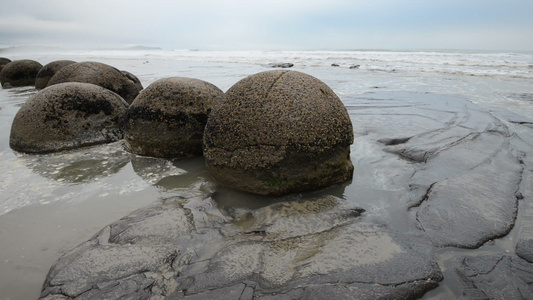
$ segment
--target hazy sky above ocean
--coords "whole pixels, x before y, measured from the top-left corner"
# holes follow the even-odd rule
[[[453,49],[520,50],[533,51],[533,17],[533,1],[527,0],[189,0],[16,0],[2,0],[0,14],[0,46],[36,45],[102,48],[141,45],[160,47],[168,49],[245,50],[315,50],[380,49]]]

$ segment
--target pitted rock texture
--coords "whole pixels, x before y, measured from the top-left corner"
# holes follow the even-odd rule
[[[121,129],[128,105],[120,96],[108,90],[95,85],[84,83],[64,83],[52,86],[42,90],[28,99],[16,114],[11,128],[10,147],[15,150],[30,153],[41,153],[54,152],[116,141],[122,138],[123,134]]]
[[[226,98],[215,107],[208,120],[204,136],[204,154],[208,171],[213,178],[224,185],[250,192],[260,194],[280,195],[289,193],[316,189],[350,180],[353,173],[353,166],[350,160],[350,145],[353,141],[353,130],[351,121],[341,101],[325,83],[309,75],[293,71],[267,71],[250,76],[238,82],[226,92]]]
[[[119,70],[109,65],[97,62],[81,62],[66,66],[59,70],[48,82],[48,87],[59,83],[72,82],[78,82],[94,84],[110,90],[121,96],[126,102],[131,103],[135,98],[139,94],[140,90],[136,83],[130,79]]]
[[[0,72],[0,82],[3,88],[17,87],[24,86],[35,86],[36,76],[39,71],[43,66],[39,62],[32,60],[27,59],[25,60],[16,60],[8,63],[4,66]]]
[[[378,226],[360,222],[364,211],[348,201],[330,195],[312,199],[278,203],[252,211],[243,211],[231,216],[217,208],[212,198],[204,196],[168,198],[161,204],[139,210],[105,228],[93,238],[64,255],[49,271],[40,299],[57,299],[63,297],[73,297],[77,299],[322,299],[327,295],[347,299],[415,299],[438,285],[443,276],[431,255],[431,247],[427,240],[417,236],[400,234]]]
[[[57,60],[59,61],[54,61],[47,64],[42,67],[37,74],[35,84],[36,89],[42,89],[47,86],[48,82],[59,70],[68,65],[76,63],[75,61],[69,60]]]
[[[202,155],[202,142],[204,130],[209,114],[216,103],[224,98],[224,93],[214,85],[204,81],[191,78],[174,77],[159,80],[153,83],[144,90],[140,94],[130,106],[128,110],[125,131],[126,146],[128,150],[139,155],[168,158],[198,156]]]
[[[11,63],[11,60],[7,58],[1,57],[0,58],[0,73],[1,71],[5,65],[9,63],[10,61]]]

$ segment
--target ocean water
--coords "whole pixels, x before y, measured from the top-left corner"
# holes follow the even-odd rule
[[[124,152],[121,142],[57,154],[31,155],[13,152],[9,147],[9,134],[12,121],[18,109],[36,90],[30,87],[0,90],[0,299],[37,299],[48,268],[66,251],[89,238],[101,228],[134,210],[159,201],[167,196],[215,191],[219,194],[218,205],[222,207],[257,207],[277,201],[326,193],[356,200],[367,212],[369,218],[401,228],[406,226],[407,211],[397,201],[406,190],[405,181],[414,167],[411,163],[383,151],[375,141],[356,130],[352,158],[355,168],[354,181],[314,193],[293,195],[278,199],[251,196],[219,186],[208,177],[203,166],[203,159],[169,160],[141,157]],[[533,121],[533,53],[514,53],[435,51],[233,51],[155,50],[143,51],[108,50],[39,52],[21,52],[3,50],[0,56],[12,59],[34,59],[44,64],[61,59],[103,62],[135,74],[145,87],[158,79],[175,76],[198,78],[212,83],[225,91],[240,79],[258,72],[269,70],[268,63],[293,63],[295,70],[315,76],[330,86],[347,106],[359,101],[362,95],[377,92],[404,92],[427,93],[462,97],[495,114],[508,113]],[[424,299],[452,299],[458,296],[457,283],[446,281],[436,290],[426,295]],[[444,257],[453,256],[462,249],[440,253]]]

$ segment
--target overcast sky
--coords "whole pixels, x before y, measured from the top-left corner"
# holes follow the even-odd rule
[[[533,1],[527,0],[190,0],[127,0],[0,0],[0,46],[33,45],[82,47],[98,48],[137,45],[155,46],[167,49],[254,50],[298,50],[397,49],[463,49],[486,50],[533,50]]]

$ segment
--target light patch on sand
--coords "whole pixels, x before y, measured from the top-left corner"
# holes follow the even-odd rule
[[[270,251],[267,253],[265,253],[262,259],[264,268],[261,274],[262,277],[271,284],[275,286],[281,286],[292,279],[295,271],[293,262],[297,255],[297,251],[292,250],[285,252],[277,252]]]
[[[327,241],[317,254],[300,263],[302,267],[299,273],[303,276],[309,276],[319,274],[330,274],[333,272],[344,271],[360,267],[384,263],[405,252],[402,247],[393,241],[389,234],[380,232],[358,232],[356,233],[339,235],[331,240]]]
[[[243,245],[239,245],[236,247],[231,247],[226,253],[219,257],[220,265],[221,266],[226,278],[230,279],[234,279],[249,275],[257,271],[260,265],[260,254],[264,251],[264,247],[260,244],[247,244]]]

